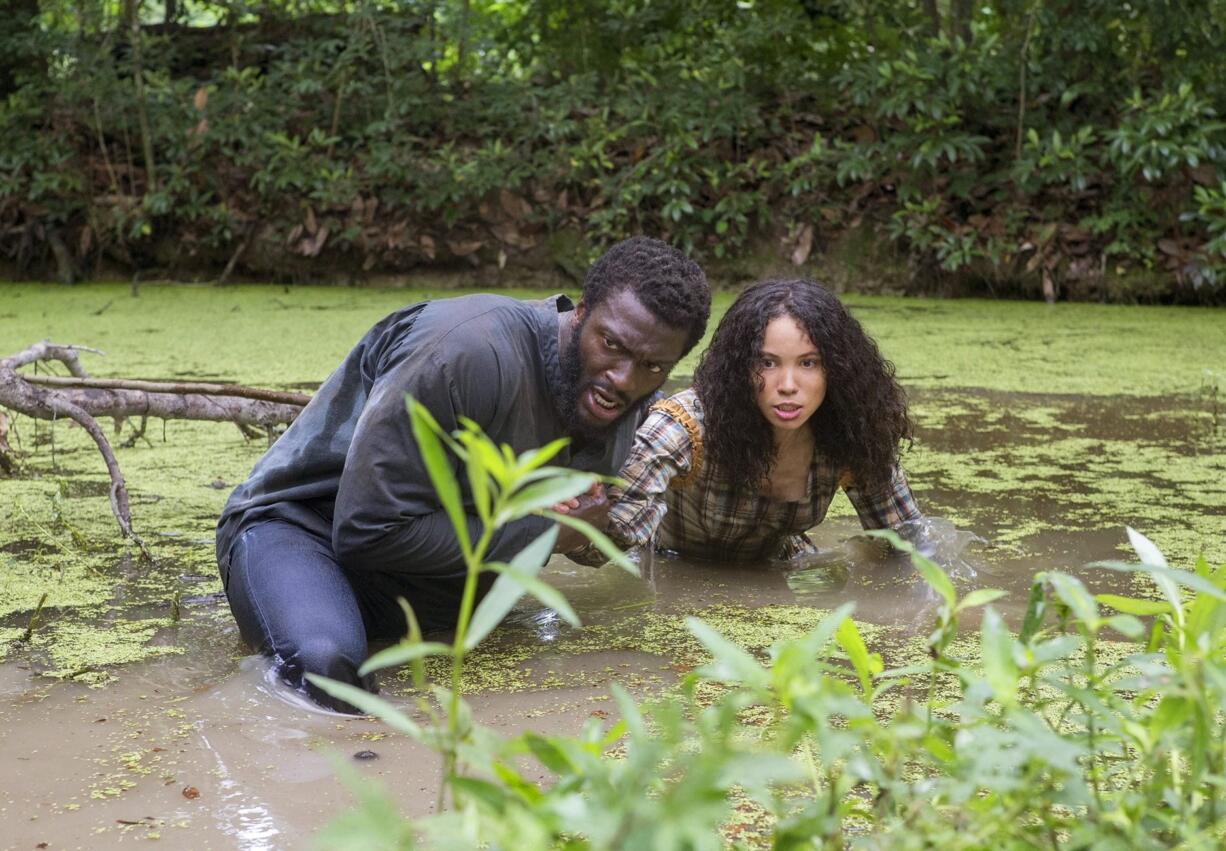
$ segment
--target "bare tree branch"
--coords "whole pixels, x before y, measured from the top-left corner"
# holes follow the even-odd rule
[[[82,367],[77,353],[83,351],[101,355],[105,353],[95,349],[80,346],[51,344],[48,340],[43,340],[16,354],[0,359],[0,369],[14,370],[22,366],[39,361],[55,360],[64,363],[73,375],[79,377],[87,377],[88,373]]]
[[[79,352],[94,350],[43,341],[0,360],[0,406],[39,419],[69,418],[86,430],[102,455],[111,480],[110,497],[111,509],[124,536],[133,541],[147,557],[150,553],[144,542],[133,530],[126,484],[113,451],[95,418],[153,417],[235,423],[245,433],[257,426],[271,434],[274,426],[293,422],[310,396],[231,384],[161,382],[124,379],[99,379],[89,377],[79,360]],[[73,377],[34,375],[19,372],[17,368],[42,361],[58,361],[66,365]],[[0,412],[0,468],[11,473],[13,453],[5,440],[9,420]]]
[[[41,375],[25,375],[24,379],[33,384],[66,388],[81,388],[140,391],[150,393],[201,394],[260,400],[300,407],[308,403],[311,397],[305,394],[277,391],[240,385],[193,382],[167,382],[127,379],[108,379],[88,377],[68,377]]]

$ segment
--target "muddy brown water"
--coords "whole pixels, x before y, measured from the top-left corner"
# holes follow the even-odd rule
[[[320,828],[351,804],[353,798],[336,776],[338,762],[382,783],[407,815],[432,811],[439,771],[435,755],[402,737],[387,734],[379,722],[317,711],[276,681],[263,660],[243,653],[236,631],[219,612],[225,601],[207,598],[188,604],[174,640],[187,642],[188,653],[136,666],[104,690],[46,682],[23,664],[0,665],[0,748],[5,768],[0,784],[0,810],[4,848],[112,848],[156,838],[167,848],[256,850],[305,847]],[[860,537],[852,520],[825,523],[814,536],[822,552],[802,569],[714,565],[656,558],[641,581],[610,567],[595,571],[555,558],[546,576],[567,595],[586,624],[615,627],[644,611],[684,613],[714,606],[760,607],[798,604],[826,609],[854,600],[859,618],[919,632],[929,623],[936,599],[901,559],[882,556],[876,544]],[[589,717],[609,717],[608,682],[630,680],[645,694],[676,679],[666,647],[657,654],[619,650],[560,653],[552,648],[570,629],[548,610],[525,600],[512,612],[507,628],[531,653],[514,667],[527,676],[524,690],[472,695],[477,719],[508,735],[527,729],[575,733]],[[1020,606],[1034,559],[1021,571],[1014,557],[993,557],[991,549],[972,543],[962,554],[960,587],[1008,587]],[[1079,539],[1079,561],[1110,557],[1117,542],[1108,536]],[[378,755],[372,759],[354,758],[367,750]],[[408,709],[409,698],[393,697]]]
[[[438,786],[438,761],[425,749],[386,731],[378,721],[317,711],[275,681],[263,660],[246,655],[222,598],[210,592],[198,558],[180,577],[182,619],[154,638],[185,652],[123,668],[117,682],[99,690],[40,677],[37,661],[17,655],[0,666],[0,841],[4,848],[117,848],[155,839],[164,847],[192,849],[292,849],[306,847],[321,828],[352,804],[352,796],[337,778],[338,762],[384,785],[406,815],[430,813]],[[1221,481],[1188,473],[1206,464],[1224,467],[1221,445],[1202,441],[1204,418],[1182,416],[1186,402],[939,392],[919,396],[920,426],[916,449],[907,464],[924,508],[936,521],[943,552],[961,592],[980,587],[1003,588],[1010,595],[996,605],[1012,620],[1019,616],[1035,571],[1072,568],[1095,590],[1130,591],[1129,576],[1077,566],[1123,556],[1124,522],[1140,525],[1148,517],[1187,518],[1188,535],[1203,535],[1221,520]],[[617,680],[643,696],[665,690],[678,676],[674,646],[622,639],[652,623],[693,613],[828,609],[853,600],[857,619],[912,636],[927,633],[937,601],[908,564],[861,535],[854,517],[843,511],[811,533],[819,553],[800,566],[716,565],[655,557],[639,580],[609,566],[597,571],[554,558],[544,575],[569,598],[587,628],[577,632],[538,604],[523,600],[495,636],[508,661],[487,665],[486,686],[473,689],[469,698],[478,720],[508,735],[527,729],[574,733],[590,718],[610,718],[609,682]],[[169,551],[208,549],[212,542],[199,534],[166,532]],[[22,538],[4,548],[17,561],[55,546]],[[403,685],[393,677],[387,684],[390,698],[411,709]],[[65,498],[94,492],[87,484],[66,487]],[[576,643],[588,630],[606,636],[593,644]],[[133,579],[138,570],[125,563],[115,575]]]

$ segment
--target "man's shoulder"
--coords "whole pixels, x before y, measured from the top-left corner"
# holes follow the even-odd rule
[[[566,307],[558,303],[559,296],[536,300],[522,300],[503,295],[482,293],[436,299],[411,305],[390,316],[373,329],[370,336],[379,341],[371,348],[381,364],[381,372],[424,357],[443,362],[459,358],[469,360],[485,357],[497,359],[515,349],[535,350],[545,333],[556,330],[557,311]]]
[[[504,323],[509,327],[523,326],[535,328],[559,312],[558,299],[566,297],[553,296],[545,299],[525,300],[499,294],[479,293],[434,300],[426,304],[423,315],[442,329],[489,323]]]

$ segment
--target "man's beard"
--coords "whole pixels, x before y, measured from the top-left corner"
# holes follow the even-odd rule
[[[593,440],[603,439],[620,424],[625,417],[634,409],[634,405],[627,405],[622,414],[614,421],[602,426],[597,426],[585,421],[580,414],[579,399],[588,385],[582,384],[583,366],[580,345],[581,332],[587,319],[586,315],[574,329],[566,348],[561,352],[560,363],[561,384],[558,408],[561,413],[568,432],[579,438]]]

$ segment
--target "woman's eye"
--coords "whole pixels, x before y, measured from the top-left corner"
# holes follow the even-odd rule
[[[775,364],[774,360],[770,358],[763,358],[759,361],[762,368],[770,368],[776,365]]]

